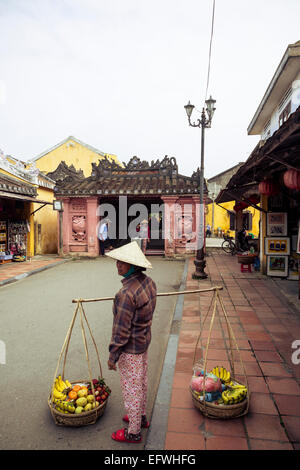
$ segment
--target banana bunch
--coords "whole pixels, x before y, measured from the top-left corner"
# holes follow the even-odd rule
[[[233,382],[231,382],[231,378],[230,371],[227,371],[223,366],[221,367],[218,366],[212,369],[211,373],[220,378],[221,381],[227,385],[229,385]]]
[[[229,388],[222,392],[222,398],[225,405],[229,405],[236,404],[244,400],[247,395],[247,389],[246,387],[242,385],[236,384],[237,385],[233,385]]]
[[[67,395],[64,391],[73,386],[71,384],[68,380],[64,381],[63,382],[62,378],[60,374],[55,380],[53,386],[53,398],[61,400],[66,400],[64,399],[68,396]]]
[[[73,403],[74,402],[57,399],[54,399],[55,407],[56,409],[62,413],[75,413],[75,409],[76,409]]]

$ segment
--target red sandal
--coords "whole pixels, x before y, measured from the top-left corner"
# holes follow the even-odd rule
[[[143,428],[148,428],[150,427],[150,423],[145,419],[147,418],[143,419],[142,417],[141,426]],[[129,423],[129,418],[127,414],[123,416],[122,420],[127,423]]]
[[[134,438],[131,437],[134,435],[130,434],[128,436],[127,429],[125,428],[121,429],[120,429],[115,432],[112,433],[111,438],[116,441],[120,442],[133,443],[139,443],[143,440],[142,439],[141,435],[138,435]]]

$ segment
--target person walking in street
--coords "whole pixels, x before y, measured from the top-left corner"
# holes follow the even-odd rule
[[[147,248],[147,244],[150,238],[150,230],[149,223],[145,218],[140,224],[140,231],[139,233],[142,240],[142,252],[145,254]]]
[[[105,254],[105,249],[108,245],[111,249],[112,248],[112,244],[110,239],[108,236],[108,228],[111,221],[107,217],[100,222],[100,224],[98,234],[99,241],[100,245],[100,252],[103,257]]]
[[[210,238],[211,236],[211,228],[210,224],[207,224],[206,231],[206,237]]]
[[[108,366],[109,370],[117,370],[118,363],[124,406],[127,412],[122,421],[128,422],[128,426],[112,433],[111,438],[119,442],[136,443],[142,442],[141,428],[149,428],[149,423],[146,416],[147,392],[147,376],[148,362],[147,353],[151,340],[151,330],[152,320],[156,304],[156,296],[157,292],[155,282],[142,271],[153,267],[144,255],[137,242],[133,241],[108,253],[107,256],[117,260],[116,265],[118,273],[122,278],[122,287],[115,297],[113,307],[113,320],[112,335],[109,347],[109,353]]]

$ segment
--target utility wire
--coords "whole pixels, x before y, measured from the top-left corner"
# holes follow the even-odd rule
[[[205,100],[207,99],[207,95],[209,83],[210,74],[211,56],[212,41],[213,37],[214,29],[214,25],[215,7],[215,0],[213,0],[213,10],[212,14],[211,31],[210,39],[209,54],[208,68],[207,79],[207,83],[206,87]]]

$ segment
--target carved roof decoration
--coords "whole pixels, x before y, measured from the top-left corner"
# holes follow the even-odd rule
[[[167,155],[160,161],[158,158],[156,161],[152,160],[150,164],[146,161],[142,161],[139,157],[135,156],[132,157],[127,164],[123,161],[123,167],[115,162],[110,160],[106,157],[98,161],[98,164],[92,162],[92,172],[91,176],[96,179],[103,176],[112,176],[116,174],[129,174],[133,175],[135,171],[140,174],[142,173],[149,174],[159,174],[172,176],[178,174],[178,168],[175,157],[168,157]]]
[[[111,175],[113,171],[120,171],[123,167],[115,162],[109,159],[105,156],[102,160],[98,159],[98,164],[94,163],[92,163],[92,171],[91,176],[95,179],[96,179],[102,176],[109,176]]]
[[[73,164],[72,163],[69,167],[65,162],[66,161],[61,161],[57,168],[52,172],[47,173],[47,176],[51,178],[52,180],[56,181],[56,183],[60,181],[76,181],[81,180],[85,178],[84,174],[82,170],[76,170]]]
[[[185,176],[178,173],[178,167],[175,158],[166,156],[160,161],[159,159],[149,162],[140,160],[136,155],[130,159],[128,163],[123,163],[123,166],[111,161],[106,158],[99,160],[98,164],[92,162],[92,171],[91,176],[84,178],[81,173],[69,167],[63,161],[51,175],[52,178],[56,177],[56,182],[55,193],[56,197],[82,197],[93,196],[148,195],[154,195],[158,196],[167,195],[195,195],[199,194],[199,179],[194,177]],[[205,185],[203,190],[207,191]]]

